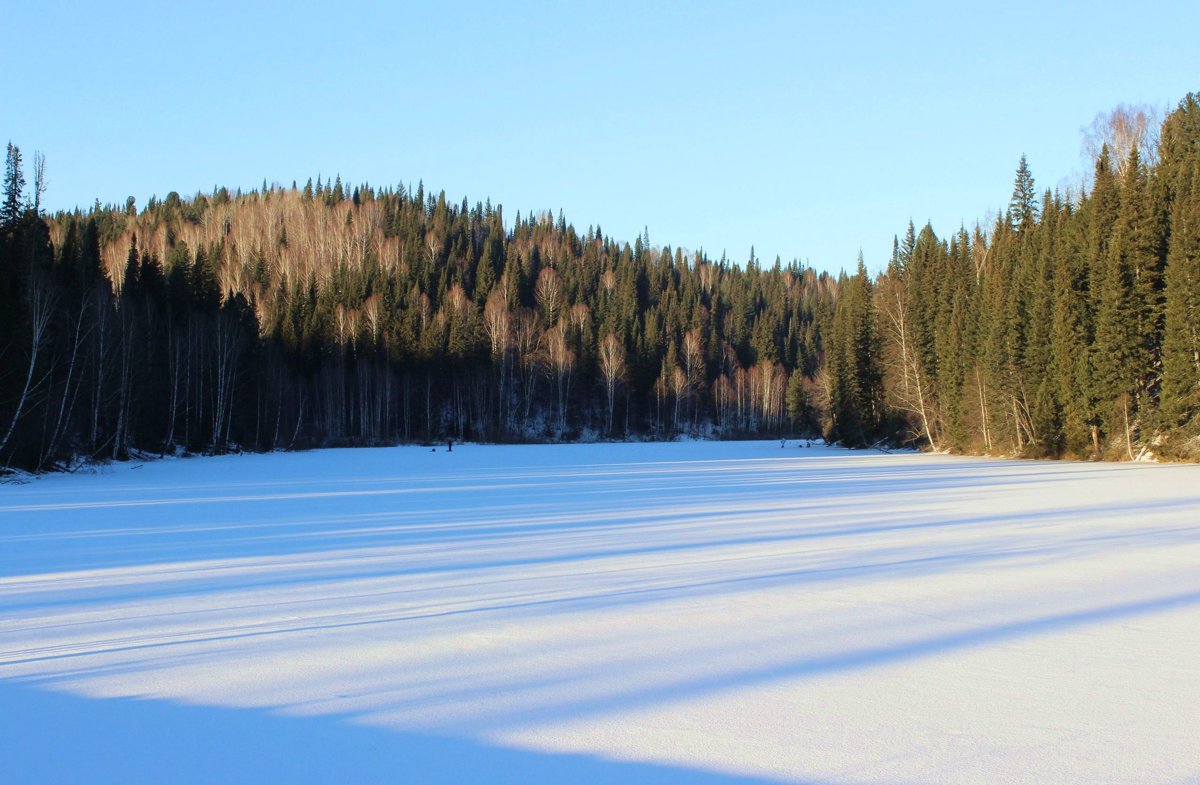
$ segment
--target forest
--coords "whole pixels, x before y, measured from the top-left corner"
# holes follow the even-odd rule
[[[43,209],[46,160],[38,153],[27,167],[20,148],[8,143],[0,215],[0,468],[62,471],[93,461],[164,455],[466,440],[489,442],[819,436],[853,447],[909,445],[938,451],[1035,457],[1194,459],[1200,455],[1200,96],[1191,94],[1152,128],[1102,136],[1088,183],[1076,193],[1038,189],[1022,155],[1008,204],[994,220],[939,236],[929,224],[900,231],[885,270],[872,277],[860,255],[855,271],[832,276],[794,261],[733,260],[651,243],[648,232],[626,243],[592,225],[583,232],[549,209],[506,217],[501,207],[407,186],[346,185],[340,178],[159,198],[50,214]]]

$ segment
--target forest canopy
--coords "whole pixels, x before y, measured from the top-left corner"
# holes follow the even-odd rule
[[[1053,457],[1196,456],[1200,446],[1200,98],[1189,94],[1159,125],[1126,108],[1093,125],[1094,168],[1089,186],[1080,195],[1040,190],[1022,155],[1006,210],[992,223],[940,236],[928,225],[899,233],[887,269],[873,277],[860,259],[854,273],[831,276],[793,262],[734,261],[652,245],[647,233],[627,243],[548,211],[505,216],[501,207],[410,188],[322,181],[163,198],[47,215],[43,209],[45,160],[35,154],[28,184],[20,147],[8,144],[0,219],[0,466],[42,470],[134,455],[456,440],[496,441],[821,435],[848,445],[907,444],[948,451]]]

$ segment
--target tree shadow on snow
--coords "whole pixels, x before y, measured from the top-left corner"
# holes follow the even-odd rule
[[[299,488],[296,481],[258,482],[252,492],[234,482],[142,488],[85,485],[67,492],[57,487],[38,488],[0,502],[0,575],[35,574],[49,566],[58,571],[111,568],[211,559],[279,557],[340,549],[519,540],[534,535],[592,527],[607,529],[705,519],[704,506],[717,504],[719,518],[739,503],[759,507],[774,501],[803,517],[839,507],[850,496],[858,503],[877,498],[882,509],[895,508],[899,497],[924,499],[928,494],[970,488],[972,492],[1082,481],[1123,466],[982,465],[975,461],[876,466],[869,459],[847,466],[844,460],[835,464],[807,466],[801,461],[750,462],[718,461],[704,469],[672,463],[669,469],[645,470],[655,464],[636,464],[614,475],[611,465],[543,467],[523,478],[494,480],[468,471],[439,482],[402,476],[357,480],[339,476],[312,476]],[[624,521],[605,514],[588,521],[586,513],[594,509],[623,514]],[[687,515],[672,515],[672,511],[689,508]],[[1186,501],[1200,507],[1200,498]]]
[[[1016,619],[989,625],[977,625],[961,630],[772,663],[754,665],[741,669],[723,669],[704,676],[686,678],[652,687],[633,690],[614,690],[605,695],[587,699],[548,703],[538,710],[524,714],[523,719],[544,723],[571,720],[623,711],[639,710],[665,704],[678,704],[748,688],[800,679],[815,679],[829,675],[908,663],[961,651],[975,650],[1023,639],[1065,633],[1080,629],[1190,608],[1200,604],[1200,590],[1129,602]],[[510,718],[494,717],[495,727],[504,727]]]
[[[559,785],[579,782],[594,785],[773,785],[780,781],[649,763],[612,761],[581,755],[548,753],[496,747],[469,740],[398,732],[357,725],[339,716],[292,717],[256,709],[230,709],[137,698],[87,698],[0,680],[0,767],[0,781],[30,785],[169,783],[176,785],[269,785],[276,782],[297,785],[413,783],[423,785]]]

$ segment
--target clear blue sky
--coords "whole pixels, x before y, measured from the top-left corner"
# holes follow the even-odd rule
[[[50,209],[182,193],[338,174],[351,183],[424,183],[456,201],[490,199],[512,213],[561,208],[579,229],[598,223],[608,235],[631,241],[647,225],[652,241],[744,260],[752,243],[761,259],[798,258],[822,269],[851,268],[861,247],[871,268],[880,268],[910,217],[945,234],[1007,202],[1018,157],[1025,152],[1040,190],[1081,171],[1081,128],[1119,103],[1173,104],[1200,84],[1200,3],[1190,2],[972,3],[785,3],[627,2],[577,3],[235,2],[153,3],[4,0],[0,5],[5,86],[0,105],[0,135],[47,156]]]

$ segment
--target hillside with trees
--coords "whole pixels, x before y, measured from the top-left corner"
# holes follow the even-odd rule
[[[738,260],[611,238],[595,225],[582,231],[550,211],[505,216],[500,207],[406,187],[346,186],[340,179],[166,198],[50,215],[44,213],[45,162],[39,154],[27,168],[19,148],[8,144],[0,222],[0,466],[45,470],[134,455],[458,440],[521,441],[821,434],[849,445],[910,444],[946,451],[1053,457],[1195,457],[1200,449],[1200,98],[1189,94],[1160,126],[1129,133],[1120,112],[1097,134],[1094,173],[1085,194],[1039,191],[1022,156],[1010,202],[994,222],[943,236],[909,224],[882,274],[870,276],[861,257],[853,275],[830,276],[795,262]]]
[[[6,464],[47,469],[78,455],[122,459],[132,452],[260,450],[453,439],[522,440],[772,434],[816,429],[810,388],[822,365],[820,326],[830,322],[838,281],[797,264],[763,267],[753,258],[741,265],[651,245],[646,237],[620,244],[593,227],[582,233],[550,212],[515,217],[507,227],[500,207],[452,203],[418,188],[344,187],[340,180],[235,194],[221,188],[186,200],[173,193],[138,210],[107,207],[46,217],[20,196],[20,151],[9,147],[9,193],[17,208],[5,216],[4,269],[9,308],[2,418],[10,431],[0,449]]]

